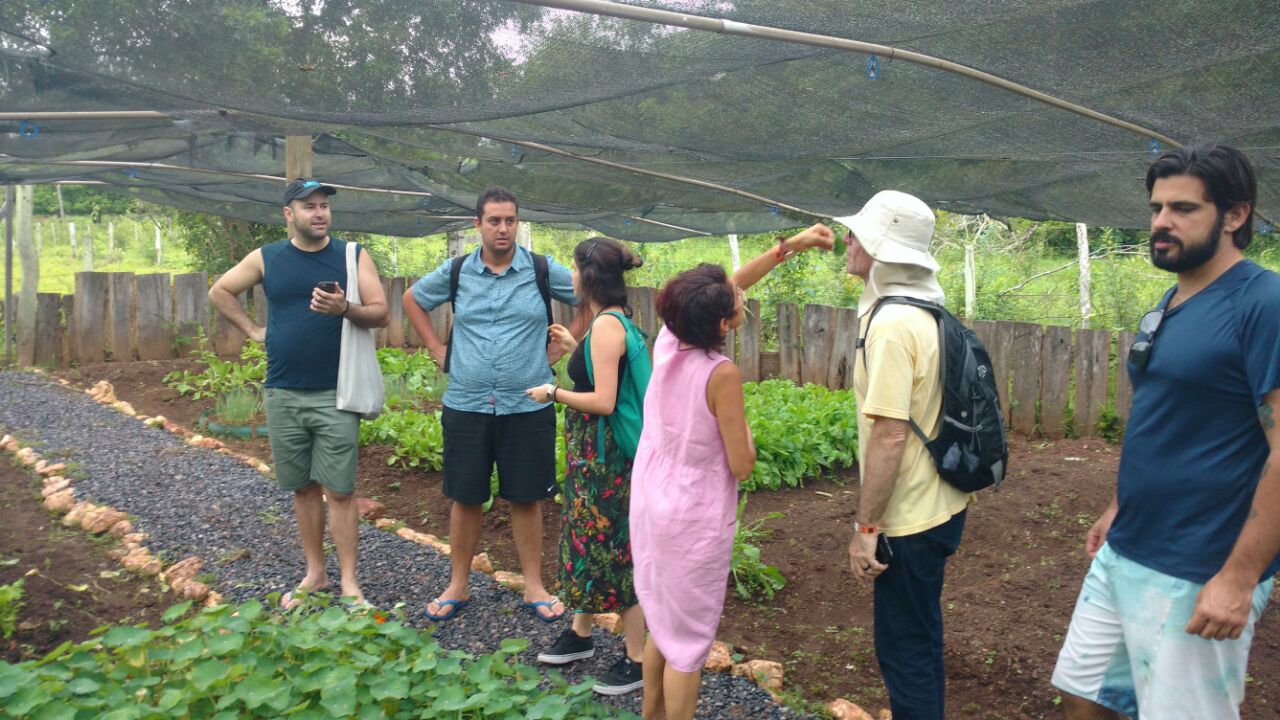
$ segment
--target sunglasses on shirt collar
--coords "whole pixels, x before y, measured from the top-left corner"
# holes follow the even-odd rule
[[[1164,308],[1157,308],[1146,313],[1139,322],[1139,333],[1130,350],[1128,360],[1138,369],[1144,371],[1149,364],[1156,334],[1162,322],[1165,312]]]

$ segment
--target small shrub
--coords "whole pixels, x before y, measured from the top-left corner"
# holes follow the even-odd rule
[[[361,446],[373,443],[387,445],[393,448],[388,464],[439,471],[443,466],[443,431],[440,421],[440,412],[423,413],[415,410],[403,410],[385,413],[372,421],[360,423],[360,442]]]

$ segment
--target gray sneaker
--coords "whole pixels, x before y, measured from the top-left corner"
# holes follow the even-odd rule
[[[572,662],[593,657],[595,653],[593,637],[581,637],[570,627],[560,635],[548,651],[540,653],[537,657],[538,662],[553,665],[563,665]]]
[[[642,664],[632,661],[624,654],[593,687],[594,692],[604,695],[614,696],[628,693],[641,688],[643,684]]]

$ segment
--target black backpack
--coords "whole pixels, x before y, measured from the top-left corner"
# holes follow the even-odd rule
[[[923,300],[902,296],[881,298],[873,308],[867,324],[867,333],[878,310],[886,304],[905,304],[925,309],[935,316],[939,326],[940,371],[943,387],[940,427],[937,438],[930,440],[914,420],[909,420],[910,427],[925,445],[941,477],[955,487],[966,492],[974,492],[992,486],[999,487],[1007,471],[1008,451],[997,386],[989,354],[974,332],[965,326],[942,306]],[[866,366],[866,336],[856,340]]]
[[[554,323],[551,302],[551,296],[549,284],[549,268],[546,256],[531,252],[535,273],[535,280],[545,305],[548,326]],[[450,287],[449,300],[451,304],[455,304],[462,267],[469,255],[461,255],[451,260],[450,275]],[[447,345],[445,362],[442,371],[447,374],[450,369],[452,351],[451,332]]]

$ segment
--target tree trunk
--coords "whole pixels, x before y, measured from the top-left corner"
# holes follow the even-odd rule
[[[158,223],[155,227],[155,262],[157,266],[161,266],[163,262],[162,249],[162,243],[161,228]]]
[[[516,243],[525,249],[533,251],[531,231],[531,225],[525,221],[518,224]]]
[[[1079,297],[1082,328],[1090,328],[1091,320],[1093,313],[1091,302],[1091,285],[1090,252],[1087,225],[1082,223],[1076,223],[1079,272]]]
[[[22,271],[22,284],[19,292],[16,323],[17,347],[17,362],[22,365],[33,365],[35,361],[35,327],[39,273],[39,258],[33,231],[34,186],[20,185],[16,187],[15,230],[17,249]]]
[[[740,268],[741,264],[738,238],[736,234],[730,234],[727,236],[731,255],[731,260],[733,272],[735,272]]]
[[[64,219],[65,217],[63,197],[61,187],[61,185],[55,185],[57,198],[59,219]]]

